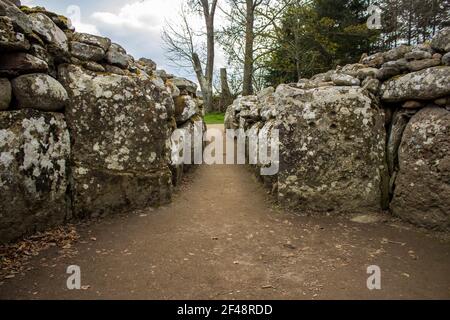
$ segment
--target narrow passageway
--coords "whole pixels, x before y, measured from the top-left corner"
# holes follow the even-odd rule
[[[82,238],[75,246],[78,253],[73,257],[61,257],[55,248],[43,252],[32,260],[33,269],[23,275],[5,281],[0,287],[0,298],[20,298],[93,299],[97,298],[128,299],[290,299],[450,298],[450,245],[428,234],[387,223],[358,224],[343,217],[305,217],[286,212],[276,207],[267,193],[245,166],[222,165],[218,166],[201,166],[194,171],[170,205],[127,215],[106,218],[98,223],[78,227]],[[68,290],[66,268],[70,265],[78,265],[81,269],[82,290]],[[381,269],[381,290],[368,290],[366,283],[368,265],[378,265]]]

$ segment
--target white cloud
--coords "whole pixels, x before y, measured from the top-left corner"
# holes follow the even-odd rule
[[[23,5],[27,6],[31,6],[35,5],[34,2],[34,0],[22,0],[21,3]]]
[[[77,32],[93,34],[94,35],[101,35],[99,31],[96,26],[92,24],[84,23],[82,20],[82,16],[80,7],[75,5],[71,5],[67,7],[66,11],[66,15],[71,21]]]
[[[104,12],[96,12],[92,14],[92,17],[100,23],[130,29],[145,30],[151,32],[160,32],[165,22],[166,18],[176,13],[180,7],[181,0],[150,0],[152,1],[137,2],[126,4],[120,9],[118,13]]]

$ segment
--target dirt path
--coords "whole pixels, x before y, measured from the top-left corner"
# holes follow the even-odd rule
[[[116,299],[295,299],[450,298],[450,245],[424,233],[385,223],[359,224],[343,218],[313,218],[297,216],[274,208],[266,192],[244,166],[202,166],[192,174],[184,192],[177,193],[172,204],[165,207],[128,215],[111,217],[89,226],[79,227],[81,238],[76,245],[77,254],[74,258],[60,257],[56,249],[47,250],[32,260],[33,269],[25,274],[5,281],[0,287],[0,298]],[[81,267],[82,284],[85,290],[67,290],[66,285],[66,267],[74,264]],[[368,265],[379,265],[382,273],[382,289],[369,291],[366,286]]]

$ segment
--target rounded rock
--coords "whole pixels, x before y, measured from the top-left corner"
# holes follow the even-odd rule
[[[19,76],[12,81],[12,89],[18,103],[19,108],[31,108],[46,111],[54,111],[61,110],[65,106],[68,99],[68,95],[65,89],[58,81],[46,74],[29,74],[27,75]]]

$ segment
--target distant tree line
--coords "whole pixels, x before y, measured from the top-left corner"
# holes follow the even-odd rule
[[[414,45],[429,40],[441,29],[450,25],[450,0],[246,0],[189,0],[187,9],[182,9],[182,17],[180,25],[168,24],[163,33],[168,55],[176,64],[188,66],[195,71],[206,101],[207,109],[212,110],[214,101],[220,101],[222,107],[238,94],[249,95],[267,86],[296,81],[300,78],[307,78],[340,65],[358,61],[362,54],[386,50],[402,44]],[[381,29],[369,29],[366,24],[370,15],[368,11],[369,5],[377,5],[381,10]],[[226,55],[228,64],[227,70],[214,71],[214,47],[220,45]],[[198,30],[194,30],[187,16],[191,14],[201,14],[205,25]],[[225,24],[214,26],[214,17],[218,14],[222,15],[221,21],[225,20]],[[212,95],[225,91],[222,99],[213,99]]]

